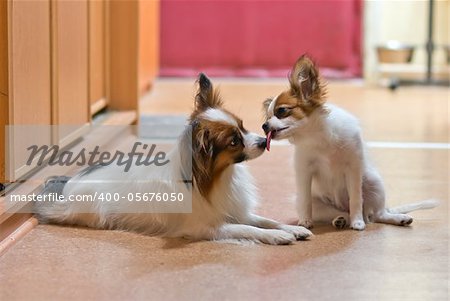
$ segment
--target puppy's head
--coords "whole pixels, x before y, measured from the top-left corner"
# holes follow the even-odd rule
[[[266,134],[270,133],[270,137],[274,139],[283,139],[290,138],[298,128],[305,124],[310,114],[318,108],[320,108],[325,101],[326,91],[325,86],[320,77],[314,62],[307,56],[303,55],[297,60],[290,73],[288,78],[289,80],[290,88],[284,91],[274,98],[268,98],[263,104],[266,120],[262,127]]]
[[[266,140],[265,138],[249,132],[244,128],[242,120],[232,113],[223,108],[223,104],[217,89],[214,88],[210,80],[205,74],[201,73],[198,79],[198,90],[195,99],[195,108],[190,118],[190,123],[192,127],[192,146],[193,156],[192,165],[194,178],[200,192],[206,197],[213,184],[215,179],[230,165],[255,158],[259,156],[263,153],[266,146]]]

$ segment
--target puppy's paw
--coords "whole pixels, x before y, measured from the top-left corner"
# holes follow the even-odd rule
[[[283,225],[281,229],[284,231],[285,231],[294,235],[297,241],[298,240],[304,240],[308,238],[309,237],[313,236],[313,233],[304,227],[300,226],[284,225]]]
[[[337,229],[343,229],[347,225],[347,221],[345,217],[341,216],[338,216],[332,221],[332,225]]]
[[[365,222],[362,220],[358,219],[351,222],[351,227],[352,229],[361,231],[365,229]]]
[[[275,230],[269,229],[271,230],[264,230],[264,234],[262,234],[259,238],[260,242],[267,244],[274,245],[286,245],[291,244],[296,241],[296,237],[292,234],[282,230]]]
[[[404,214],[402,214],[403,218],[400,221],[400,225],[404,226],[408,226],[409,225],[413,222],[413,218],[408,215]]]
[[[298,226],[299,226],[309,229],[313,228],[313,223],[312,219],[300,219],[298,222]]]

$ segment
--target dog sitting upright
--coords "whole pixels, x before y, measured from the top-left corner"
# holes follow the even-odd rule
[[[305,239],[312,233],[303,227],[286,225],[264,218],[253,213],[258,197],[251,175],[243,161],[254,159],[262,154],[266,146],[266,139],[246,130],[241,120],[235,115],[224,109],[218,92],[204,74],[200,74],[198,81],[199,87],[195,100],[195,110],[191,115],[188,128],[182,135],[173,151],[167,155],[172,164],[168,167],[159,167],[154,178],[149,177],[154,167],[132,165],[127,174],[118,165],[93,166],[71,178],[53,178],[47,182],[44,192],[58,192],[67,199],[74,195],[93,195],[100,191],[125,196],[131,193],[172,193],[174,189],[188,189],[173,184],[180,182],[180,175],[187,162],[192,162],[192,213],[120,213],[126,211],[127,202],[108,202],[84,203],[83,206],[88,206],[88,214],[78,212],[75,203],[67,201],[48,203],[36,203],[37,216],[41,222],[78,225],[104,229],[117,229],[167,237],[183,237],[195,240],[243,239],[270,244],[289,244],[296,240]],[[160,178],[162,173],[168,181],[161,184]]]
[[[304,55],[296,62],[289,76],[290,88],[273,98],[267,99],[264,103],[266,118],[263,128],[267,136],[267,146],[270,150],[270,139],[288,139],[295,147],[295,161],[297,192],[297,206],[300,225],[309,228],[313,227],[313,220],[332,223],[336,228],[343,228],[346,224],[356,230],[364,230],[367,222],[374,222],[398,225],[410,225],[414,219],[404,213],[415,210],[432,208],[438,205],[436,201],[431,200],[389,209],[385,208],[385,192],[380,175],[367,159],[357,119],[349,113],[333,105],[326,104],[326,90],[317,68],[311,59]]]

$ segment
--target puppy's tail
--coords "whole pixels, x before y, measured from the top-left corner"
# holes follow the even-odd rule
[[[399,213],[403,214],[414,211],[418,210],[431,209],[437,207],[441,203],[437,200],[433,199],[428,199],[430,200],[426,200],[413,203],[399,206],[387,209],[388,213]]]
[[[35,201],[34,204],[33,211],[40,223],[60,223],[63,221],[68,204],[67,202],[63,202],[51,200],[48,199],[43,201]],[[40,191],[40,195],[48,195],[52,194],[55,196],[61,196],[65,185],[70,179],[70,177],[62,176],[55,176],[47,179],[41,192]]]

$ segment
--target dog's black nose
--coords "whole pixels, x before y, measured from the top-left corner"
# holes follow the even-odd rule
[[[267,139],[265,138],[259,138],[257,142],[257,146],[260,148],[266,148],[267,143]]]
[[[266,134],[269,132],[269,124],[270,123],[266,122],[262,125],[262,128]]]

